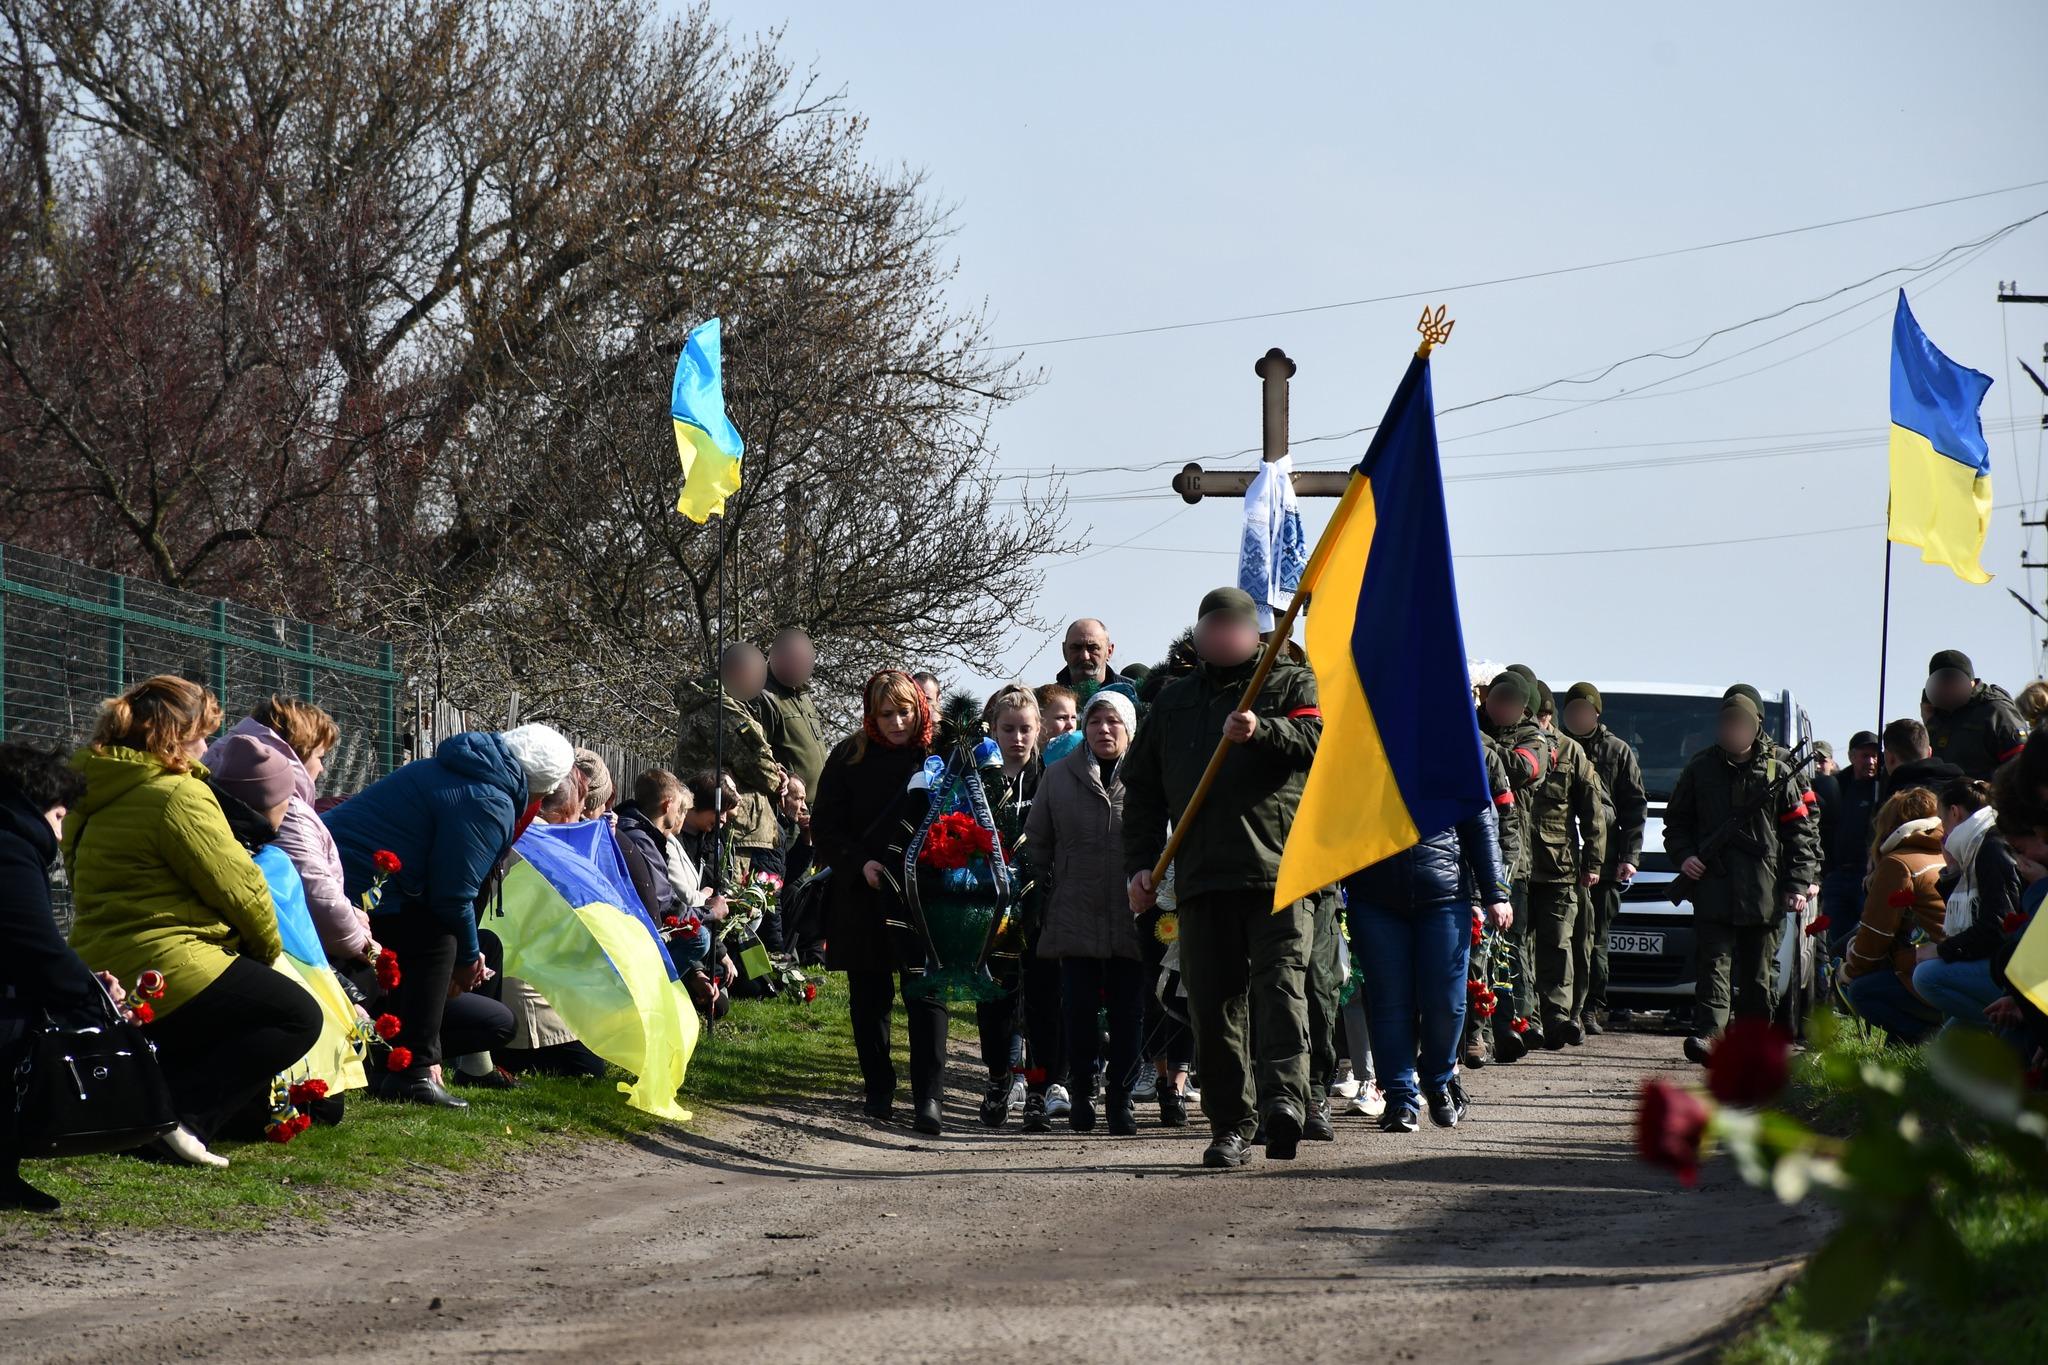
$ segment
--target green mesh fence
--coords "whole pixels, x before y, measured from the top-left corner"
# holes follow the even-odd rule
[[[230,725],[266,695],[279,694],[317,703],[334,717],[341,735],[319,784],[323,792],[352,793],[403,762],[408,741],[398,700],[402,681],[389,644],[98,570],[48,555],[0,545],[0,738],[76,745],[89,735],[100,702],[141,678],[168,672],[205,684],[220,698]]]

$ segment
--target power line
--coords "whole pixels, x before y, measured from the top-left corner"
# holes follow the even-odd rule
[[[1503,277],[1285,309],[1042,339],[1023,343],[987,344],[976,350],[1018,350],[1209,327],[1352,308],[1569,275],[1616,266],[1663,259],[1812,232],[2022,191],[2048,185],[2048,179],[1994,190],[1887,209],[1866,214],[1659,251]]]

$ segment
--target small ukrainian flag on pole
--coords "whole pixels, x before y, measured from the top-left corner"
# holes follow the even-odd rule
[[[726,414],[722,386],[721,320],[713,317],[691,331],[677,363],[672,386],[672,415],[684,480],[676,510],[699,525],[724,512],[725,500],[741,486],[740,464],[745,444]]]
[[[1921,330],[1901,289],[1895,314],[1890,379],[1890,496],[1888,540],[1921,548],[1923,562],[1948,566],[1964,581],[1982,585],[1992,580],[1980,562],[1993,507],[1988,448],[1978,409],[1993,380],[1948,358]]]

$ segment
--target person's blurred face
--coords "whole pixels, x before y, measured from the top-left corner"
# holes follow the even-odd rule
[[[724,688],[737,700],[747,702],[759,696],[767,681],[767,664],[763,657],[749,650],[733,657],[722,671]]]
[[[1942,669],[1930,675],[1926,687],[1926,697],[1934,708],[1941,711],[1952,710],[1967,701],[1974,690],[1975,680],[1961,669]]]
[[[1015,769],[1028,762],[1037,747],[1040,724],[1037,712],[1017,707],[1005,707],[999,712],[994,725],[994,737],[1002,754],[1006,768]]]
[[[1717,724],[1717,743],[1724,752],[1733,757],[1742,757],[1753,748],[1760,730],[1760,722],[1745,711],[1731,708],[1721,711]]]
[[[1114,649],[1107,632],[1100,621],[1085,619],[1074,622],[1066,634],[1063,651],[1071,675],[1077,680],[1102,681]]]
[[[1588,700],[1574,699],[1567,702],[1564,709],[1564,723],[1567,730],[1575,736],[1591,734],[1600,721],[1599,713]]]
[[[2008,842],[2013,851],[2026,860],[2042,866],[2048,866],[2048,839],[2040,829],[2009,836]]]
[[[1255,620],[1227,611],[1215,611],[1198,622],[1195,631],[1196,652],[1203,661],[1219,668],[1232,668],[1242,665],[1259,652],[1260,636]]]
[[[1484,708],[1490,724],[1496,727],[1507,727],[1519,723],[1527,713],[1527,708],[1520,695],[1503,688],[1496,688],[1489,691],[1484,702]]]
[[[1552,730],[1555,717],[1553,712],[1539,710],[1535,715],[1538,724],[1545,732]]]
[[[918,713],[914,705],[907,701],[890,700],[876,716],[876,724],[886,743],[895,746],[905,745],[912,740],[917,720]]]
[[[808,637],[800,635],[785,636],[775,643],[769,656],[769,662],[777,679],[789,688],[802,688],[809,683],[815,671],[816,657],[815,647]]]
[[[1069,697],[1054,697],[1044,705],[1042,720],[1044,737],[1048,740],[1073,732],[1077,727],[1076,703]]]
[[[1130,736],[1122,717],[1109,703],[1091,708],[1086,725],[1086,738],[1092,753],[1099,759],[1112,760],[1122,757],[1129,748]]]
[[[1853,776],[1860,779],[1870,779],[1877,776],[1881,759],[1881,749],[1866,747],[1851,750],[1851,771]]]

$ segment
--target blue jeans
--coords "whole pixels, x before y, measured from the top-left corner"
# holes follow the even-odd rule
[[[712,944],[709,928],[700,927],[693,938],[679,933],[673,934],[668,940],[668,947],[672,961],[679,972],[687,972],[693,968],[703,966],[709,956]]]
[[[1471,909],[1463,904],[1387,907],[1353,897],[1350,906],[1351,951],[1360,968],[1374,1070],[1390,1108],[1420,1109],[1418,1089],[1431,1095],[1445,1090],[1453,1078],[1466,1010]]]
[[[1917,965],[1913,978],[1913,990],[1931,1005],[1962,1026],[1987,1031],[1992,1027],[1983,1014],[1983,1009],[2004,994],[1992,979],[1990,962],[1986,960],[1953,963],[1935,959]]]
[[[1905,1044],[1917,1043],[1941,1023],[1941,1013],[1914,995],[1888,966],[1849,981],[1846,988],[1848,999],[1860,1017],[1889,1034],[1895,1041]]]

